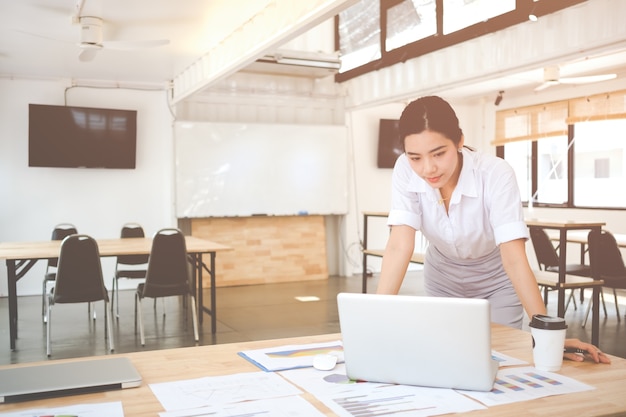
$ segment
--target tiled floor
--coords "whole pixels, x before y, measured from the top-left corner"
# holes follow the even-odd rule
[[[221,288],[217,289],[218,324],[216,335],[211,334],[210,317],[205,314],[200,339],[201,345],[340,332],[336,307],[336,294],[340,292],[361,292],[361,276],[348,277],[332,277],[327,280]],[[143,307],[146,330],[146,345],[142,348],[134,328],[133,291],[122,291],[120,297],[121,303],[120,318],[114,322],[115,353],[189,346],[195,346],[190,319],[185,326],[178,299],[172,298],[157,304],[157,314],[153,313],[153,303],[147,302]],[[58,305],[53,309],[52,344],[52,359],[107,354],[104,338],[104,314],[100,302],[95,323],[88,317],[86,305]],[[45,326],[41,319],[40,296],[19,297],[19,337],[16,351],[10,351],[8,329],[8,299],[0,298],[0,364],[46,360],[45,343]],[[600,346],[605,352],[626,358],[626,319],[617,322],[612,294],[607,290],[606,297],[608,317],[601,313]],[[586,302],[576,310],[570,306],[565,317],[569,325],[568,336],[589,340],[591,336],[590,324],[585,328],[580,327],[587,307]],[[400,293],[423,294],[421,272],[413,271],[407,277]],[[369,293],[375,290],[377,277],[371,277],[368,285]],[[556,296],[551,294],[550,313],[554,313]],[[316,301],[299,301],[296,297],[315,297]],[[626,303],[622,303],[622,315],[626,310]],[[163,316],[164,306],[167,316]]]

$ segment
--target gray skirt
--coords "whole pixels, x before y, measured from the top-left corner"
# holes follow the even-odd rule
[[[497,323],[521,329],[523,321],[523,308],[510,280],[506,274],[503,267],[499,249],[497,248],[490,254],[484,257],[476,259],[450,259],[445,257],[434,246],[430,245],[427,250],[424,265],[424,282],[426,294],[432,296],[474,298],[489,299],[491,310],[491,321]]]

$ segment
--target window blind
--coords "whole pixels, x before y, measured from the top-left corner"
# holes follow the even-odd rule
[[[538,105],[500,111],[496,113],[496,138],[493,144],[499,146],[515,141],[536,140],[543,138],[566,135],[568,128],[566,121],[568,116],[568,101],[561,101]]]
[[[511,142],[532,140],[533,141],[556,136],[567,135],[569,125],[586,121],[617,119],[626,119],[626,90],[623,90],[544,104],[500,111],[496,112],[496,123],[495,140],[491,143],[496,146],[501,146]]]
[[[626,90],[613,92],[569,100],[569,112],[567,120],[568,125],[580,122],[611,119],[626,118]]]

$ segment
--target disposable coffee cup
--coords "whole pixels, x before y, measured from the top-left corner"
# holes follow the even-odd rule
[[[529,325],[531,332],[533,344],[533,356],[535,368],[539,370],[548,371],[559,371],[562,365],[567,324],[563,318],[543,315],[534,315]]]

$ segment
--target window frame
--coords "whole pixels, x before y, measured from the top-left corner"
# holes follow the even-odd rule
[[[586,0],[561,0],[557,1],[545,0],[516,0],[516,6],[515,10],[475,24],[446,35],[443,34],[443,0],[436,0],[436,10],[437,34],[388,51],[385,50],[385,42],[387,35],[387,10],[403,0],[378,0],[380,8],[380,37],[379,42],[381,58],[369,62],[346,71],[335,74],[335,81],[340,83],[365,74],[414,58],[491,33],[501,30],[520,23],[529,21],[529,13],[539,17],[588,1]],[[339,14],[335,18],[335,50],[340,52]]]

